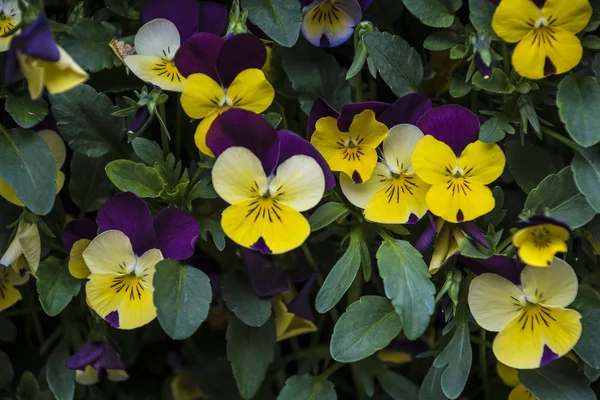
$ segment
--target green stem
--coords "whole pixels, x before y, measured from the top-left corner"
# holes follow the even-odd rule
[[[508,46],[504,43],[502,43],[502,47],[503,67],[504,71],[508,76],[510,73],[510,59],[508,55]]]
[[[478,112],[478,105],[479,91],[473,90],[471,93],[471,110],[472,112],[477,114]]]
[[[361,73],[359,73],[352,78],[354,83],[355,89],[355,102],[362,102],[364,97],[363,95]]]
[[[482,345],[490,349],[494,348],[493,347],[493,344],[485,340],[483,342],[479,337],[471,335],[470,337],[470,341],[476,344]]]
[[[318,346],[312,347],[305,349],[300,350],[296,352],[290,354],[282,358],[274,364],[271,368],[273,370],[278,370],[283,368],[287,366],[290,362],[301,359],[324,359],[330,357],[330,351],[328,345],[320,345]]]
[[[499,253],[503,251],[506,247],[512,243],[512,235],[511,235],[505,239],[497,248],[497,250]]]
[[[560,134],[548,128],[544,127],[543,130],[544,133],[549,136],[564,144],[574,150],[579,152],[581,149],[581,147],[575,143],[575,142]]]
[[[480,329],[480,339],[482,342],[479,346],[479,362],[481,370],[481,375],[482,383],[484,391],[484,400],[491,400],[491,390],[489,377],[488,373],[487,354],[487,346],[483,343],[487,343],[486,338],[486,332],[484,329]]]
[[[319,382],[323,382],[329,378],[333,373],[347,365],[347,364],[338,363],[334,363],[329,367],[321,374],[319,378]]]
[[[165,157],[170,153],[169,144],[169,137],[168,132],[166,126],[166,116],[165,107],[164,103],[158,106],[158,116],[160,124],[161,134],[162,151],[163,151]]]
[[[319,269],[311,252],[307,244],[305,242],[301,247],[307,261],[309,265],[312,269],[318,273],[317,278],[317,283],[320,289],[324,281]],[[339,313],[335,307],[334,307],[328,312],[331,317],[334,323],[335,324],[339,318]]]
[[[178,93],[176,98],[177,102],[176,108],[177,106],[176,117],[176,128],[174,145],[176,158],[179,159],[181,155],[182,128],[183,110],[180,102],[181,94],[182,93]]]

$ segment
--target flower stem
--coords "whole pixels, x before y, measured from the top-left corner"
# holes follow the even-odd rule
[[[491,400],[491,390],[489,377],[488,373],[486,336],[486,332],[484,329],[480,329],[480,338],[481,342],[479,345],[479,361],[481,372],[481,377],[484,393],[484,400]]]
[[[169,144],[169,137],[168,132],[166,126],[166,115],[164,103],[158,105],[158,115],[160,124],[161,132],[161,136],[162,150],[165,157],[170,153]]]
[[[545,134],[551,137],[564,144],[572,149],[576,151],[581,151],[581,147],[573,141],[562,135],[548,128],[544,127],[543,130],[544,134]]]
[[[362,102],[363,100],[362,81],[361,77],[361,73],[359,73],[354,77],[352,78],[354,83],[355,89],[355,102]]]
[[[180,100],[181,96],[181,93],[178,93],[176,98],[177,102],[176,109],[176,126],[174,146],[175,154],[176,158],[179,159],[181,155],[182,127],[183,111]]]

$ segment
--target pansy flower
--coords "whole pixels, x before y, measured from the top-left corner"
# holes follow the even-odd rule
[[[66,158],[66,149],[63,139],[54,131],[46,129],[36,132],[44,141],[48,147],[56,168],[56,193],[58,194],[63,187],[65,178],[64,173],[60,170],[64,165]],[[0,177],[0,196],[12,203],[18,206],[24,207],[24,203],[19,199],[12,187],[11,187]]]
[[[15,236],[0,260],[0,264],[7,266],[13,266],[16,270],[20,270],[21,265],[19,261],[24,259],[26,268],[35,275],[39,266],[41,254],[41,241],[37,223],[28,222],[23,217],[19,222]]]
[[[14,35],[4,36],[15,29],[21,23],[21,12],[19,7],[18,0],[0,0],[0,52],[5,52],[9,49],[11,40]]]
[[[532,266],[541,267],[545,267],[551,264],[557,252],[563,253],[568,251],[567,242],[570,237],[570,230],[568,226],[554,219],[540,215],[531,217],[526,221],[520,221],[515,225],[520,229],[513,236],[513,246],[518,249],[518,257],[525,263]]]
[[[361,22],[363,13],[374,0],[299,0],[303,6],[302,10],[303,14],[302,33],[307,40],[316,46],[325,47],[333,47],[341,45],[353,35],[355,26]]]
[[[575,300],[578,288],[577,277],[571,266],[562,260],[555,258],[548,268],[526,266],[520,274],[520,283],[516,284],[497,274],[485,273],[474,278],[469,287],[468,303],[473,316],[478,324],[488,331],[499,332],[493,343],[493,350],[497,359],[508,366],[519,369],[528,369],[537,368],[568,353],[578,341],[582,332],[581,316],[577,311],[565,308]]]
[[[125,370],[125,366],[118,355],[113,346],[106,342],[87,342],[68,360],[65,366],[76,371],[75,379],[77,383],[84,385],[92,385],[106,379],[117,382],[127,380],[129,377]]]
[[[6,266],[0,265],[0,312],[1,312],[12,306],[22,299],[21,293],[19,291],[16,287],[24,284],[29,280],[30,275],[23,270],[16,270],[11,266]]]
[[[41,96],[45,87],[50,94],[63,93],[86,81],[90,76],[76,63],[66,51],[56,44],[52,36],[47,19],[44,15],[40,15],[28,26],[23,29],[20,33],[13,36],[7,56],[6,65],[6,80],[9,85],[13,83],[16,77],[17,65],[19,65],[23,76],[27,79],[29,92],[32,99],[36,99]]]
[[[578,65],[582,57],[583,49],[580,41],[576,34],[586,27],[592,15],[592,8],[588,0],[575,0],[571,1],[559,0],[502,0],[495,12],[492,21],[492,26],[497,35],[503,40],[510,43],[518,43],[512,55],[512,63],[517,73],[524,77],[532,79],[540,79],[552,74],[563,74]]]
[[[453,223],[470,221],[491,211],[494,207],[495,201],[490,189],[486,186],[496,180],[502,174],[505,164],[505,157],[498,144],[488,144],[477,140],[480,124],[478,117],[466,108],[456,105],[446,105],[428,111],[416,124],[426,136],[417,143],[412,156],[412,165],[418,177],[431,186],[426,195],[426,204],[433,214]]]
[[[509,395],[508,400],[536,400],[537,398],[530,393],[521,383],[518,377],[517,370],[499,362],[498,362],[496,366],[496,370],[499,377],[500,377],[504,384],[512,388],[513,388]]]
[[[206,135],[215,118],[230,108],[238,108],[258,113],[265,111],[271,104],[274,98],[275,92],[262,70],[266,60],[266,50],[260,39],[250,34],[235,35],[226,40],[217,35],[206,33],[200,33],[193,36],[185,42],[177,53],[175,60],[178,68],[187,79],[181,98],[181,105],[188,116],[195,119],[202,119],[195,132],[195,143],[199,150],[206,155],[213,156],[213,153],[206,143]]]
[[[308,222],[301,212],[309,210],[318,204],[325,190],[331,189],[335,184],[335,180],[325,161],[313,146],[301,137],[289,131],[277,131],[259,115],[245,110],[232,109],[217,118],[207,136],[207,145],[217,157],[212,172],[212,179],[215,190],[230,206],[222,212],[221,225],[226,235],[239,245],[266,253],[280,254],[289,251],[301,245],[309,235],[310,229]]]
[[[178,260],[187,259],[193,254],[195,243],[199,235],[199,225],[190,214],[174,208],[164,209],[153,219],[149,209],[143,201],[132,193],[121,193],[111,198],[99,209],[96,219],[98,229],[101,233],[88,243],[91,227],[81,226],[80,222],[73,221],[65,230],[67,237],[62,240],[71,246],[71,258],[80,256],[78,268],[69,267],[76,277],[83,278],[88,270],[86,293],[88,303],[93,310],[115,328],[126,329],[133,329],[148,323],[156,317],[156,309],[153,302],[153,285],[152,281],[156,265],[163,257]],[[77,240],[79,234],[85,238]]]
[[[415,247],[419,252],[424,253],[434,249],[429,266],[429,270],[433,273],[437,272],[451,257],[459,253],[461,241],[466,239],[466,234],[483,246],[487,248],[488,244],[485,238],[475,223],[471,221],[454,224],[428,214],[429,218],[429,223],[417,241]]]

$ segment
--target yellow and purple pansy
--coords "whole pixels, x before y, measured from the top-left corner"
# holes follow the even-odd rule
[[[545,267],[550,266],[557,252],[563,253],[568,251],[567,241],[570,239],[570,229],[566,224],[549,217],[539,215],[530,217],[525,221],[521,221],[517,222],[516,227],[520,229],[513,236],[513,245],[518,251],[518,255],[521,260],[528,265],[539,267]]]
[[[426,194],[426,203],[430,211],[435,215],[453,223],[471,221],[491,211],[494,207],[495,201],[490,189],[486,186],[501,176],[505,165],[505,156],[498,145],[485,143],[477,140],[480,127],[479,118],[469,110],[459,105],[446,105],[427,111],[416,124],[425,135],[417,144],[412,155],[412,165],[418,177],[431,186]]]
[[[303,7],[302,12],[303,12],[302,33],[305,38],[315,46],[326,47],[335,47],[341,45],[353,35],[355,26],[361,22],[364,11],[369,7],[373,0],[299,0]]]
[[[510,43],[518,43],[512,55],[512,63],[517,73],[524,77],[532,79],[540,79],[552,74],[562,74],[572,69],[578,65],[583,55],[583,48],[579,38],[575,35],[582,31],[589,23],[593,10],[588,0],[502,0],[493,15],[492,26],[497,35],[503,40]]]
[[[469,287],[468,303],[472,314],[478,324],[487,331],[498,332],[493,343],[493,350],[497,360],[510,367],[520,369],[530,369],[537,368],[567,354],[579,340],[582,331],[581,316],[577,311],[566,308],[575,300],[578,289],[578,279],[572,267],[561,259],[554,258],[552,264],[545,268],[525,266],[516,280],[513,273],[511,279],[494,273],[486,272],[473,279]],[[500,261],[506,265],[497,266],[497,270],[514,271],[516,260],[502,256]]]
[[[77,383],[84,385],[92,385],[104,380],[108,380],[118,382],[127,380],[129,377],[125,370],[125,366],[112,345],[107,342],[95,342],[91,341],[84,344],[65,364],[67,368],[75,370],[75,379]]]
[[[256,37],[250,34],[241,34],[225,39],[213,34],[205,33],[197,33],[184,43],[176,54],[175,62],[181,73],[187,80],[181,98],[181,105],[188,116],[195,119],[202,119],[195,132],[195,143],[199,150],[206,155],[214,156],[213,151],[207,146],[206,137],[209,128],[217,116],[230,109],[237,108],[259,113],[265,111],[271,104],[276,93],[261,69],[265,64],[267,55],[264,44]]]
[[[230,205],[222,212],[221,225],[226,235],[239,245],[266,253],[279,254],[289,251],[301,245],[311,233],[309,223],[301,213],[314,207],[319,203],[324,193],[335,185],[335,180],[326,162],[316,149],[304,139],[290,131],[277,131],[259,115],[242,109],[231,109],[219,116],[212,125],[205,143],[217,158],[212,171],[213,186],[218,195]]]
[[[87,300],[90,307],[113,327],[123,329],[133,329],[149,323],[157,316],[153,300],[153,277],[156,264],[164,258],[183,260],[193,256],[195,243],[199,235],[199,225],[192,215],[175,208],[167,208],[158,213],[154,220],[145,202],[132,193],[121,193],[108,200],[99,210],[96,219],[97,231],[101,233],[90,240],[93,230],[92,224],[78,220],[73,221],[66,227],[63,236],[63,242],[70,255],[69,269],[74,276],[81,279],[87,278],[86,291]]]
[[[5,52],[9,49],[11,40],[16,32],[8,36],[4,36],[15,29],[21,22],[21,12],[19,7],[18,0],[0,0],[0,36],[0,52]]]

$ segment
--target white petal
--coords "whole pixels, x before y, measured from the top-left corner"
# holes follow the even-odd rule
[[[410,173],[414,172],[411,163],[412,154],[417,143],[424,135],[422,131],[416,126],[407,124],[402,124],[394,126],[390,129],[386,138],[383,142],[384,157],[387,165],[394,173],[399,173],[403,171]]]
[[[295,155],[284,162],[277,168],[276,175],[270,185],[272,193],[277,201],[293,208],[301,212],[312,208],[317,205],[322,198],[325,188],[325,181],[323,171],[317,162],[311,157],[304,155]]]
[[[352,204],[356,206],[364,209],[375,194],[386,185],[387,180],[391,178],[389,170],[387,166],[380,162],[376,166],[370,179],[361,184],[356,184],[344,173],[340,174],[340,185],[343,193]]]
[[[522,309],[519,299],[522,294],[521,290],[511,282],[504,278],[498,275],[490,273],[485,273],[474,278],[469,287],[468,302],[471,312],[477,323],[486,330],[494,332],[499,332],[513,319],[517,316]]]
[[[159,57],[153,56],[135,55],[125,57],[124,62],[131,71],[142,80],[153,84],[164,90],[182,92],[185,85],[186,79],[180,74],[172,61],[164,60]]]
[[[172,59],[180,45],[180,36],[176,27],[171,21],[164,19],[155,19],[142,26],[135,37],[135,51],[140,55],[151,56]]]
[[[531,297],[543,305],[555,307],[566,307],[574,301],[578,290],[578,279],[572,267],[567,263],[559,258],[555,257],[552,263],[549,267],[538,267],[526,266],[521,275],[522,288],[526,295]]]
[[[266,190],[267,180],[264,170],[260,161],[251,151],[243,147],[231,147],[223,152],[217,159],[213,167],[212,174],[214,189],[221,198],[230,204],[234,204],[242,201],[254,199],[260,195]]]
[[[130,266],[135,266],[135,257],[130,240],[123,232],[115,230],[104,231],[91,242],[83,253],[83,257],[87,266],[92,274],[100,274],[117,275],[124,274]]]

